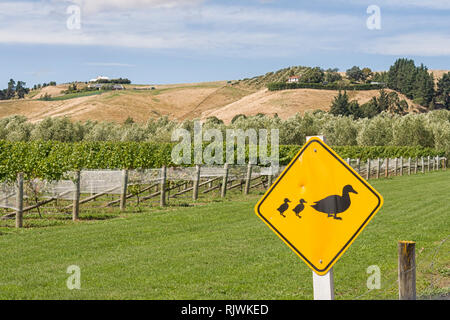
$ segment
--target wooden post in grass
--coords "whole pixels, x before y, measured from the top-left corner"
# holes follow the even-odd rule
[[[395,168],[394,171],[395,169],[394,173],[396,177],[397,176],[398,164],[398,159],[396,156],[395,161]]]
[[[123,177],[122,178],[122,187],[120,201],[120,210],[123,211],[125,210],[126,206],[127,191],[128,181],[128,170],[123,170],[122,173]]]
[[[246,180],[245,183],[244,194],[247,195],[249,194],[250,186],[252,171],[252,165],[249,161],[247,168]]]
[[[388,178],[389,176],[389,158],[387,158],[386,161],[385,173],[385,177]]]
[[[269,189],[273,182],[273,167],[271,164],[270,171],[268,177],[268,184],[267,189]]]
[[[224,168],[223,183],[222,181],[221,196],[223,198],[225,198],[226,194],[228,181],[229,167],[228,163],[225,163]]]
[[[357,158],[357,173],[360,174],[360,158]]]
[[[427,172],[430,172],[430,156],[428,156],[427,159]]]
[[[193,199],[195,202],[198,198],[199,185],[200,179],[201,168],[200,165],[196,165],[196,172],[194,178],[193,195]]]
[[[418,170],[418,158],[416,157],[415,161],[414,170],[414,174],[417,174]]]
[[[75,190],[73,202],[72,215],[72,219],[73,221],[77,221],[79,219],[80,193],[81,177],[81,173],[80,171],[76,171],[75,176],[75,182],[74,180],[75,186]]]
[[[440,166],[439,161],[439,156],[437,156],[436,159],[436,169],[438,172],[439,168],[439,164]]]
[[[400,241],[398,244],[398,272],[399,294],[399,300],[416,300],[416,275],[415,252],[415,242],[409,241]]]
[[[17,177],[16,202],[16,224],[15,222],[16,228],[22,228],[23,226],[23,173],[18,173]]]
[[[160,206],[163,207],[166,205],[166,197],[165,193],[166,189],[167,169],[166,166],[162,166],[161,170],[161,174],[160,193]]]
[[[421,172],[424,173],[425,172],[424,165],[424,157],[421,157]]]
[[[377,161],[377,165],[376,178],[379,179],[380,177],[380,169],[381,165],[380,162],[380,158],[378,158]]]
[[[400,176],[403,176],[403,157],[401,157],[400,160]]]
[[[366,176],[366,180],[369,180],[370,178],[370,174],[371,168],[370,164],[371,164],[370,158],[368,158],[367,163],[367,169]]]
[[[409,157],[408,160],[408,175],[411,175],[411,157]]]

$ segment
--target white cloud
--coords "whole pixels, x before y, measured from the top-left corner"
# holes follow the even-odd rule
[[[114,62],[88,62],[84,64],[88,66],[103,67],[135,67],[135,65],[131,64],[122,63]]]
[[[396,55],[438,56],[446,56],[450,55],[450,34],[421,33],[417,33],[415,34],[407,34],[381,38],[377,39],[370,43],[365,43],[361,50],[366,52],[375,54]]]

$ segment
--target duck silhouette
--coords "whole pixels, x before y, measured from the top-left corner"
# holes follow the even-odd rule
[[[337,214],[345,212],[350,206],[351,202],[349,193],[353,193],[358,194],[351,185],[346,185],[343,189],[342,196],[338,195],[332,195],[325,198],[319,201],[316,201],[314,205],[311,205],[314,209],[322,213],[328,214],[328,217],[332,217],[337,220],[342,220],[342,218],[338,217],[337,218]]]
[[[303,211],[305,207],[304,204],[304,203],[308,203],[303,199],[302,198],[299,202],[301,203],[299,204],[291,211],[295,212],[296,216],[299,218],[300,218],[302,217],[298,214]]]
[[[284,201],[284,203],[277,209],[283,217],[287,217],[283,214],[289,207],[289,204],[288,203],[292,202],[289,199],[285,198]]]

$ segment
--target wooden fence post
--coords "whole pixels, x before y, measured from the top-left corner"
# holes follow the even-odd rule
[[[199,185],[200,179],[201,168],[200,165],[196,165],[196,172],[194,178],[193,195],[193,199],[195,202],[198,198]]]
[[[418,170],[418,158],[416,157],[415,161],[414,170],[414,174],[417,174]]]
[[[427,171],[430,172],[430,156],[428,156],[427,159]]]
[[[409,241],[400,241],[398,244],[398,271],[399,293],[399,300],[416,300],[416,275],[415,252],[415,242]]]
[[[439,168],[439,164],[440,166],[439,161],[439,156],[437,156],[436,159],[436,169],[438,172]]]
[[[370,179],[371,163],[370,158],[368,158],[367,163],[367,169],[366,176],[366,180],[369,180]]]
[[[228,181],[229,167],[228,163],[225,163],[224,168],[224,173],[221,192],[221,197],[224,198],[225,198],[226,194]]]
[[[244,194],[247,195],[249,194],[250,186],[252,171],[252,165],[249,161],[247,168],[246,180],[245,183]]]
[[[376,178],[379,179],[380,177],[380,168],[381,170],[380,158],[378,158],[377,161],[377,165]]]
[[[395,161],[395,171],[394,172],[396,177],[398,174],[397,172],[398,168],[398,159],[396,156]]]
[[[73,202],[72,215],[72,219],[73,221],[77,221],[79,219],[80,193],[81,177],[81,173],[80,171],[76,171],[75,176],[75,182],[74,180],[75,186],[75,192]]]
[[[403,176],[403,157],[401,157],[400,160],[400,176]]]
[[[161,174],[160,193],[160,206],[163,207],[166,205],[166,197],[165,193],[166,189],[167,169],[166,166],[162,166],[161,170]]]
[[[268,176],[268,184],[267,189],[269,189],[273,182],[273,168],[271,164],[270,171],[270,172]]]
[[[425,172],[424,165],[424,157],[421,157],[421,172],[424,173]]]
[[[385,173],[385,177],[388,178],[389,176],[389,158],[387,158],[386,161]]]
[[[411,175],[411,157],[409,157],[408,160],[408,175]]]
[[[23,173],[18,173],[17,176],[16,197],[16,220],[15,222],[16,228],[22,228],[23,226]]]
[[[360,174],[360,158],[357,158],[357,173]]]
[[[122,171],[123,177],[122,186],[120,202],[120,210],[123,211],[125,210],[126,206],[127,189],[128,183],[128,170],[124,170]]]

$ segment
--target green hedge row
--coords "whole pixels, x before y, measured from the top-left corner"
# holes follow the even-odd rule
[[[283,90],[290,89],[304,89],[304,88],[308,89],[331,90],[355,90],[359,91],[366,90],[378,90],[386,87],[384,85],[376,84],[362,84],[342,85],[334,83],[325,84],[319,83],[294,83],[278,82],[268,83],[267,88],[271,91]]]
[[[74,143],[52,142],[14,142],[0,141],[0,181],[14,180],[18,172],[23,172],[26,179],[35,178],[51,179],[59,180],[65,172],[78,169],[118,169],[159,168],[164,165],[175,166],[171,159],[172,144],[166,143],[108,142],[86,142]],[[414,157],[443,155],[446,153],[429,148],[417,147],[378,147],[343,146],[333,148],[342,158],[360,158],[364,161],[368,158],[402,157]],[[280,165],[287,164],[295,155],[300,150],[301,146],[295,145],[280,145]]]

